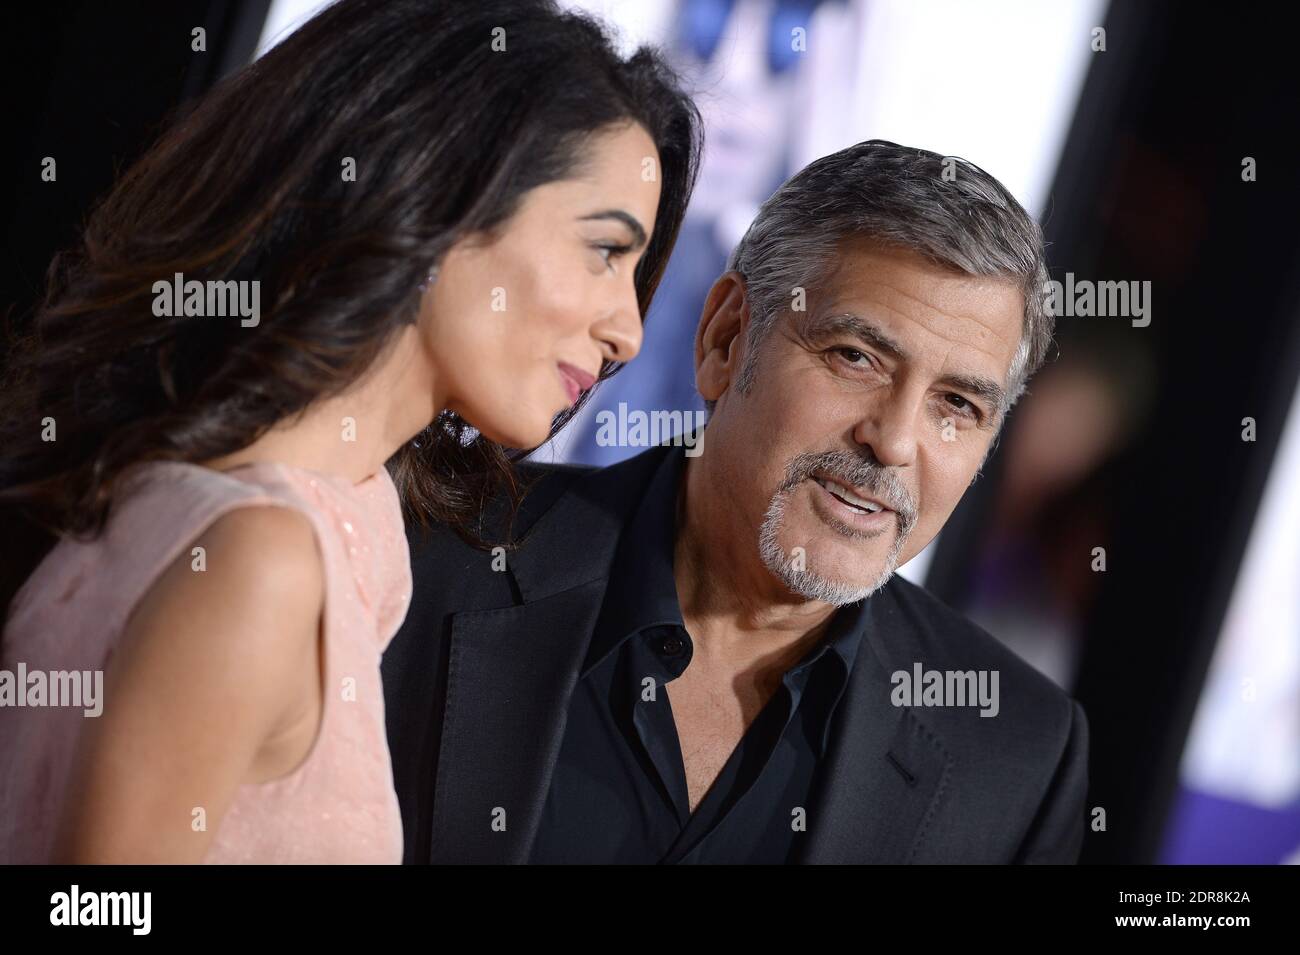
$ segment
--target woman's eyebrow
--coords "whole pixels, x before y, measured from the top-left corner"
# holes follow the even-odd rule
[[[646,243],[647,239],[645,230],[641,224],[634,216],[620,209],[609,209],[581,217],[582,221],[602,219],[611,219],[621,222],[629,228],[633,235],[634,240],[632,245],[633,249],[639,249]]]

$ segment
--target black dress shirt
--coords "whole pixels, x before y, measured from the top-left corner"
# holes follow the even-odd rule
[[[694,645],[683,624],[673,570],[678,494],[686,456],[676,448],[660,464],[619,546],[589,652],[571,699],[560,752],[529,861],[533,863],[782,863],[790,861],[801,837],[819,762],[824,756],[833,713],[843,693],[861,640],[865,621],[862,602],[837,610],[822,640],[784,674],[781,685],[746,732],[693,814],[690,810],[683,759],[666,686],[689,667]]]

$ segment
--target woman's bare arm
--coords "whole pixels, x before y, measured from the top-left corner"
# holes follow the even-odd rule
[[[320,556],[309,519],[292,509],[276,506],[243,507],[220,518],[194,542],[206,549],[206,570],[193,571],[190,547],[164,572],[136,606],[106,671],[105,708],[85,735],[60,832],[59,861],[78,863],[149,863],[201,861],[240,784],[253,767],[263,745],[304,711],[304,696],[319,691],[319,630],[324,588]]]

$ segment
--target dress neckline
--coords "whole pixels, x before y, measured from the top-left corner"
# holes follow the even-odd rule
[[[266,470],[279,471],[291,476],[296,476],[311,483],[323,483],[344,492],[354,492],[369,488],[382,479],[381,472],[386,472],[385,466],[355,484],[343,475],[276,461],[250,461],[223,469],[214,468],[196,462],[175,460],[156,460],[136,466],[137,468],[160,467],[176,467],[199,470],[208,474],[235,477],[238,472],[249,470]]]
[[[267,468],[276,469],[305,476],[310,480],[322,481],[349,490],[362,489],[380,478],[380,473],[386,470],[384,466],[355,484],[345,476],[331,472],[325,472],[301,466],[275,461],[249,461],[224,470],[208,468],[204,465],[195,465],[220,474],[227,474],[246,469]]]

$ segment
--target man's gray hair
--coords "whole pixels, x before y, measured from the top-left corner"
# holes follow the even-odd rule
[[[726,264],[745,278],[751,314],[745,361],[735,384],[745,394],[753,384],[757,347],[779,316],[789,309],[796,286],[810,294],[834,271],[839,243],[848,237],[867,238],[920,253],[935,263],[975,276],[1002,277],[1017,283],[1025,302],[1021,342],[1010,367],[1003,413],[1023,394],[1027,381],[1044,361],[1052,340],[1054,319],[1046,305],[1044,290],[1048,279],[1041,229],[998,180],[968,161],[882,140],[868,140],[814,161],[783,184],[764,204]]]

